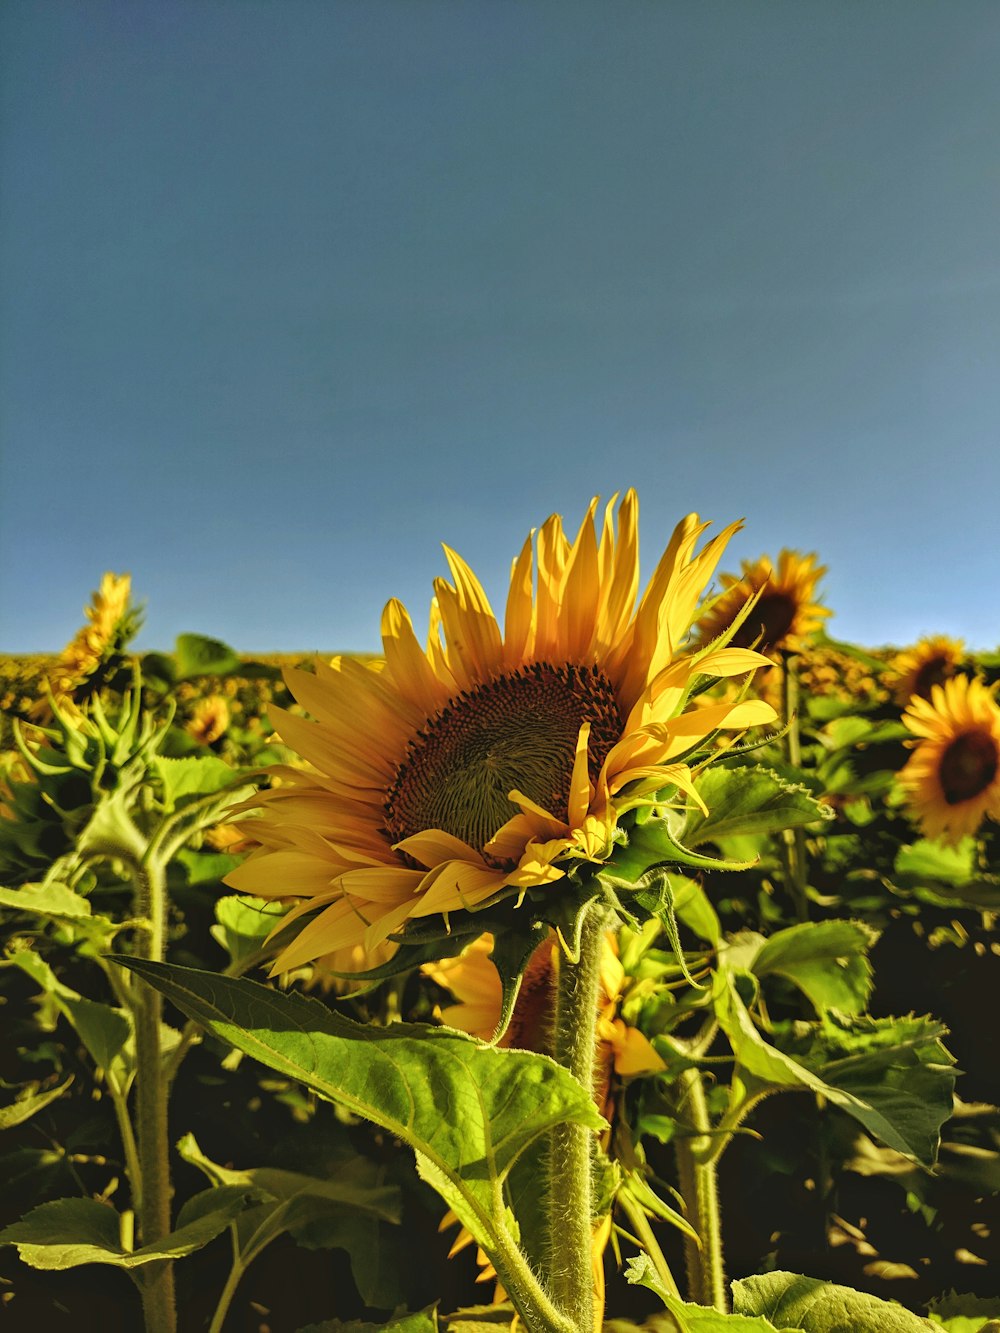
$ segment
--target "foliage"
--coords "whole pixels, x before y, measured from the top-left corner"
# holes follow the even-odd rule
[[[1000,902],[1000,855],[993,823],[952,847],[921,837],[894,785],[908,754],[890,657],[817,636],[795,661],[782,657],[765,689],[792,682],[800,703],[784,734],[702,769],[685,810],[635,810],[610,861],[577,874],[560,900],[529,892],[530,914],[508,897],[442,930],[412,929],[395,959],[352,989],[331,973],[307,967],[268,983],[262,968],[281,940],[282,904],[232,895],[221,881],[245,851],[236,808],[294,758],[270,732],[270,704],[301,712],[281,683],[282,658],[245,659],[217,640],[183,634],[172,652],[107,658],[99,684],[39,718],[48,658],[0,659],[0,885],[5,953],[0,978],[10,1049],[2,1070],[3,1269],[9,1315],[38,1301],[54,1273],[64,1306],[85,1300],[77,1269],[105,1268],[127,1325],[154,1328],[155,1286],[175,1269],[188,1326],[221,1333],[262,1289],[281,1328],[419,1333],[511,1327],[511,1304],[483,1304],[471,1256],[478,1244],[518,1302],[546,1253],[543,1192],[552,1126],[569,1121],[592,1129],[600,1214],[609,1218],[607,1333],[736,1330],[990,1329],[1000,1316],[988,1278],[1000,1228],[1000,1095],[980,993],[995,992],[1000,953],[992,928]],[[640,1033],[658,1064],[623,1074],[609,1056],[599,1108],[568,1072],[536,1049],[507,1050],[498,1034],[512,1019],[519,1034],[534,993],[523,978],[554,928],[571,955],[596,909],[616,913],[622,987],[608,1002],[604,1033]],[[455,954],[488,928],[500,977],[497,1041],[489,1046],[438,1023],[449,996],[420,966]],[[172,1202],[158,1231],[149,1211],[151,1105],[170,1100]],[[451,1262],[438,1228],[447,1206],[476,1243]],[[719,1196],[731,1285],[710,1261]],[[526,1326],[553,1329],[543,1308]],[[208,700],[222,729],[205,724]]]

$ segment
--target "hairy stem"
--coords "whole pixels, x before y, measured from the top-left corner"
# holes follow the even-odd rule
[[[592,1262],[592,1179],[595,1138],[592,1131],[580,1125],[565,1123],[555,1126],[550,1137],[548,1210],[551,1293],[558,1307],[566,1313],[579,1333],[591,1333],[596,1319]],[[559,961],[553,1029],[553,1056],[592,1094],[594,1084],[601,954],[607,921],[604,909],[591,906],[582,926],[579,960],[575,965],[561,954]]]
[[[786,876],[787,885],[799,922],[809,919],[807,860],[804,831],[800,828],[784,831]],[[801,768],[801,752],[798,713],[800,697],[797,658],[787,653],[782,653],[783,720],[788,729],[785,736],[786,756],[789,764],[795,768]]]
[[[674,1138],[680,1189],[687,1206],[689,1220],[701,1239],[701,1247],[685,1236],[685,1256],[690,1300],[711,1306],[723,1313],[728,1313],[728,1292],[724,1265],[717,1177],[718,1152],[713,1142],[702,1076],[697,1069],[687,1069],[681,1077],[686,1117],[693,1129],[689,1135]]]
[[[134,1013],[136,1040],[136,1098],[138,1155],[142,1186],[138,1205],[141,1244],[154,1244],[171,1232],[170,1204],[171,1196],[167,1110],[167,1083],[164,1075],[160,1039],[162,996],[142,981],[137,979],[134,997]],[[148,859],[133,871],[136,915],[144,919],[145,928],[137,932],[137,952],[153,961],[163,961],[166,923],[166,889],[164,867],[155,859]],[[146,1333],[176,1333],[176,1311],[172,1260],[152,1263],[143,1267],[140,1282]]]

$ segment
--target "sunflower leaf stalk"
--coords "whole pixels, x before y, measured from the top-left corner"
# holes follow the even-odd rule
[[[801,748],[798,717],[800,694],[797,657],[789,652],[781,652],[783,719],[787,760],[794,769],[801,768]],[[787,885],[799,921],[806,921],[809,917],[807,886],[807,855],[804,831],[797,827],[784,832],[786,856]]]
[[[677,1136],[675,1144],[680,1190],[689,1210],[689,1218],[700,1239],[700,1244],[685,1235],[685,1256],[689,1300],[711,1306],[724,1314],[728,1312],[729,1304],[723,1252],[720,1205],[718,1192],[717,1167],[720,1145],[713,1142],[702,1073],[696,1068],[685,1070],[682,1076],[686,1117],[690,1128],[686,1136]]]
[[[565,1123],[555,1126],[550,1137],[548,1197],[550,1282],[553,1298],[580,1330],[590,1330],[596,1321],[591,1250],[593,1196],[594,1134],[584,1126]],[[586,914],[580,934],[579,960],[574,964],[562,954],[559,959],[552,1041],[552,1055],[589,1091],[593,1092],[596,1062],[598,1002],[603,941],[609,917],[605,907],[595,903]]]

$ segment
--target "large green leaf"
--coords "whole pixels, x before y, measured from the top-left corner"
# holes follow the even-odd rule
[[[870,1133],[905,1155],[931,1166],[936,1155],[940,1125],[950,1112],[954,1075],[948,1054],[938,1040],[944,1030],[932,1020],[859,1020],[856,1054],[830,1060],[834,1033],[843,1033],[847,1043],[850,1028],[827,1015],[824,1038],[809,1024],[800,1042],[792,1043],[793,1055],[768,1042],[756,1026],[740,994],[734,971],[720,968],[713,978],[713,1001],[718,1022],[729,1039],[738,1064],[733,1088],[753,1096],[770,1088],[805,1088],[825,1096],[827,1100],[858,1120]],[[899,1024],[933,1024],[931,1028],[893,1026]]]
[[[91,916],[91,905],[87,899],[60,882],[30,884],[14,889],[0,888],[0,906],[48,917],[68,919]]]
[[[134,1070],[134,1054],[130,1041],[132,1033],[131,1022],[125,1011],[84,997],[60,981],[47,962],[32,950],[20,949],[11,955],[9,962],[23,971],[51,998],[73,1027],[97,1066],[116,1075],[124,1089]]]
[[[23,1262],[36,1269],[60,1270],[94,1262],[129,1269],[159,1260],[180,1258],[202,1247],[228,1227],[245,1205],[246,1194],[240,1191],[236,1194],[227,1193],[211,1211],[207,1211],[158,1242],[133,1251],[125,1251],[120,1245],[120,1215],[108,1204],[85,1198],[60,1199],[39,1205],[17,1222],[0,1231],[0,1244],[15,1244]]]
[[[691,809],[679,840],[686,847],[692,849],[709,842],[719,842],[734,836],[767,834],[788,828],[801,827],[832,818],[832,812],[818,801],[806,786],[789,782],[774,770],[761,766],[718,764],[705,771],[695,784],[708,810],[707,814],[697,808]]]
[[[566,1071],[545,1056],[490,1048],[449,1029],[399,1023],[383,1029],[356,1024],[312,998],[206,972],[136,959],[120,959],[185,1012],[226,1042],[395,1134],[417,1152],[420,1171],[439,1189],[482,1245],[492,1248],[504,1219],[498,1202],[503,1181],[521,1152],[540,1134],[553,1125],[569,1120],[598,1131],[604,1124],[589,1095]]]
[[[648,1255],[644,1253],[630,1259],[625,1275],[628,1282],[648,1288],[661,1299],[673,1318],[678,1333],[775,1333],[776,1326],[764,1318],[741,1314],[724,1314],[714,1309],[684,1302],[670,1293],[658,1275]]]
[[[391,1304],[402,1297],[397,1285],[389,1302],[378,1298],[386,1289],[386,1276],[377,1260],[387,1250],[379,1222],[399,1223],[402,1204],[398,1188],[381,1183],[378,1165],[360,1156],[342,1165],[335,1178],[321,1178],[269,1167],[238,1171],[212,1162],[201,1151],[193,1135],[188,1133],[177,1145],[181,1158],[200,1169],[219,1190],[238,1189],[252,1193],[259,1203],[237,1219],[237,1239],[240,1267],[246,1269],[268,1244],[286,1231],[304,1248],[338,1248],[348,1251],[356,1284],[367,1305]],[[187,1219],[183,1209],[178,1222]]]
[[[934,1326],[899,1305],[825,1281],[785,1272],[774,1272],[737,1281],[732,1284],[734,1308],[741,1313],[764,1316],[779,1330],[797,1329],[802,1333],[924,1333]]]
[[[153,762],[156,772],[162,784],[165,802],[169,810],[179,809],[204,797],[225,792],[247,782],[248,770],[236,769],[214,755],[206,755],[172,758],[156,755]]]
[[[796,924],[769,937],[753,960],[752,970],[757,977],[772,974],[784,976],[802,990],[819,1014],[827,1008],[838,1009],[847,1014],[862,1013],[866,1007],[872,986],[872,969],[866,954],[878,937],[876,932],[860,921],[828,920],[819,922]]]

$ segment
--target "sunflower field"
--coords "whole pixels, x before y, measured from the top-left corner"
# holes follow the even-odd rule
[[[248,656],[213,638],[182,634],[170,653],[133,650],[141,619],[128,576],[107,573],[62,654],[0,659],[0,1004],[4,1005],[0,1111],[0,1321],[5,1329],[190,1333],[464,1333],[511,1328],[533,1333],[818,1333],[1000,1330],[1000,1072],[991,1025],[1000,995],[1000,659],[939,635],[911,646],[867,648],[831,639],[818,557],[786,549],[727,572],[725,549],[738,524],[713,536],[695,514],[681,520],[640,589],[638,502],[632,491],[567,532],[554,514],[514,554],[507,605],[497,617],[472,569],[446,546],[448,576],[435,581],[426,642],[396,600],[383,612],[383,656]]]

